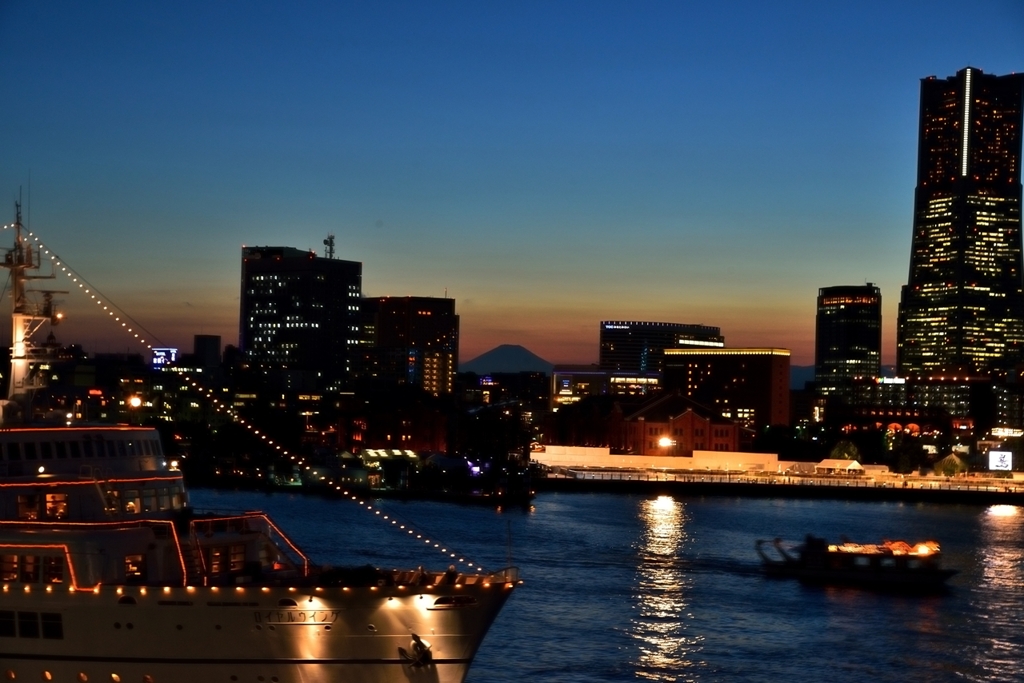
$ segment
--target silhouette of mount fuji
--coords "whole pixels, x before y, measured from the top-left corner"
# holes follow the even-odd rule
[[[550,374],[553,368],[553,364],[541,358],[524,347],[519,345],[503,344],[467,362],[460,364],[460,372],[471,372],[481,375],[500,373],[539,372]]]

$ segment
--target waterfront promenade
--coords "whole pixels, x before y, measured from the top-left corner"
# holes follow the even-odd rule
[[[996,504],[1024,505],[1024,482],[1007,479],[890,475],[883,478],[872,478],[860,476],[799,476],[726,472],[676,472],[574,468],[560,468],[533,479],[537,491],[658,493],[678,495],[896,501],[913,503]]]

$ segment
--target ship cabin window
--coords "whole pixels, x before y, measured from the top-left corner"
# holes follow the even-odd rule
[[[67,450],[66,443],[62,441],[57,441],[55,444],[55,451],[57,459],[67,459]]]
[[[124,510],[125,514],[138,514],[141,510],[141,502],[138,490],[126,490],[124,493]]]
[[[112,458],[117,456],[116,449],[116,443],[113,441],[106,441],[106,448],[107,456]]]
[[[140,445],[145,455],[149,456],[154,455],[151,448],[151,444],[150,440],[140,440]]]
[[[52,459],[53,457],[52,442],[43,442],[39,444],[42,459]]]
[[[0,612],[0,637],[8,637],[12,638],[17,636],[16,627],[15,612],[13,611],[4,610]]]
[[[211,547],[207,549],[207,565],[211,574],[216,575],[228,573],[235,573],[243,571],[245,567],[245,544],[238,545]]]
[[[20,638],[39,638],[40,634],[39,623],[39,615],[35,612],[23,612],[19,611],[17,614],[18,618],[18,633]]]
[[[70,452],[71,458],[80,458],[81,454],[80,445],[78,441],[70,441],[68,445]]]
[[[93,443],[88,440],[83,441],[81,446],[84,457],[88,458],[92,458],[94,456],[93,447]]]
[[[153,455],[158,457],[161,456],[161,445],[159,440],[151,440],[150,445],[151,445],[152,453]]]
[[[95,436],[94,439],[94,445],[95,453],[96,457],[106,457],[107,453],[106,454],[105,442],[101,436]]]
[[[122,439],[117,441],[118,452],[121,457],[127,457],[126,449],[125,447],[125,443]]]
[[[21,460],[21,447],[20,443],[16,442],[9,443],[7,448],[8,454],[8,459],[14,461]]]
[[[168,488],[160,488],[158,491],[158,506],[160,511],[171,509],[171,501]]]
[[[172,505],[174,509],[180,509],[184,507],[184,497],[182,489],[178,486],[174,486],[171,490],[172,500]]]
[[[0,555],[0,581],[7,582],[13,582],[18,580],[18,555]]]
[[[124,564],[125,570],[125,579],[126,583],[140,583],[146,581],[146,567],[144,555],[139,554],[137,555],[126,555]]]
[[[105,493],[105,513],[110,514],[117,514],[121,512],[120,499],[120,492],[116,490],[107,490]]]
[[[855,566],[862,567],[866,567],[870,566],[871,562],[871,558],[864,556],[858,556],[854,558],[854,562]]]
[[[37,444],[34,442],[28,442],[24,444],[24,455],[26,460],[37,460]]]
[[[21,583],[27,583],[32,584],[39,582],[40,572],[40,566],[39,557],[34,555],[25,555],[21,557],[19,577]]]
[[[230,572],[239,572],[243,570],[245,565],[245,545],[232,545],[229,550],[230,564]]]
[[[42,567],[42,579],[45,584],[58,584],[64,582],[64,558],[59,556],[44,556]]]
[[[39,494],[19,494],[17,497],[17,519],[22,520],[33,521],[39,518]]]
[[[44,639],[63,639],[62,616],[60,613],[40,613],[41,623],[41,634]]]
[[[68,495],[65,493],[50,493],[45,495],[45,516],[49,519],[63,519],[67,517]]]
[[[156,491],[153,489],[145,489],[142,491],[143,501],[142,508],[143,512],[153,512],[156,508]]]

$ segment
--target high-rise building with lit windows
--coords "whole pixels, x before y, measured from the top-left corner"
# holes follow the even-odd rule
[[[639,373],[659,372],[664,368],[664,349],[679,348],[724,348],[724,340],[720,328],[697,324],[627,321],[601,321],[600,326],[600,340],[599,364],[602,369],[610,371]]]
[[[880,288],[869,283],[864,285],[826,287],[820,289],[817,301],[815,351],[815,383],[818,393],[823,396],[842,395],[852,388],[853,380],[859,378],[875,378],[881,375],[881,331],[882,321]]]
[[[362,263],[318,256],[315,252],[286,247],[242,247],[239,347],[251,367],[278,382],[284,388],[299,390],[336,390],[347,388],[359,370],[360,350],[363,335],[360,314]]]
[[[407,384],[419,387],[436,396],[452,393],[458,365],[459,317],[455,312],[455,300],[448,298],[404,296],[364,298],[361,303],[367,348],[363,351],[365,376],[392,384]]]
[[[930,77],[922,80],[919,128],[918,161],[912,244],[908,283],[903,287],[898,320],[898,369],[903,376],[932,376],[949,372],[980,373],[1015,360],[1024,346],[1024,293],[1022,287],[1021,184],[1021,134],[1024,93],[1024,74],[994,76],[968,66],[945,80]]]

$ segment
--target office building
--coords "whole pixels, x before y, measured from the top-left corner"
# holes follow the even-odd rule
[[[789,398],[790,351],[785,349],[767,348],[730,348],[726,349],[665,349],[664,388],[668,391],[676,391],[712,409],[723,417],[737,422],[745,428],[759,429],[769,426],[788,425],[790,421]]]
[[[869,283],[862,286],[836,286],[819,289],[817,301],[815,349],[815,384],[819,395],[847,397],[853,380],[864,377],[877,378],[881,373],[881,293],[877,286]]]
[[[599,365],[603,370],[634,373],[660,372],[663,368],[663,353],[665,349],[678,348],[720,348],[725,346],[720,328],[695,324],[625,321],[601,321],[600,326],[600,340]]]
[[[645,396],[657,392],[661,384],[661,372],[638,373],[609,371],[595,365],[555,365],[551,372],[550,409],[556,410],[560,407],[577,402],[589,396],[609,395],[627,397]]]
[[[898,326],[898,366],[901,376],[933,376],[944,373],[977,373],[1012,364],[1024,343],[1024,294],[1022,288],[1021,197],[1021,135],[1024,74],[996,76],[968,67],[943,80],[932,77],[922,79],[912,245],[908,282],[902,289]]]
[[[417,386],[434,395],[452,394],[458,363],[459,317],[455,312],[455,300],[448,298],[418,297],[381,297],[363,299],[361,305],[368,346],[364,347],[364,372],[369,376],[385,382]]]
[[[317,256],[315,252],[285,247],[242,247],[239,347],[251,367],[280,384],[281,388],[300,390],[341,390],[349,385],[357,370],[362,334],[359,309],[361,294],[361,263]]]

